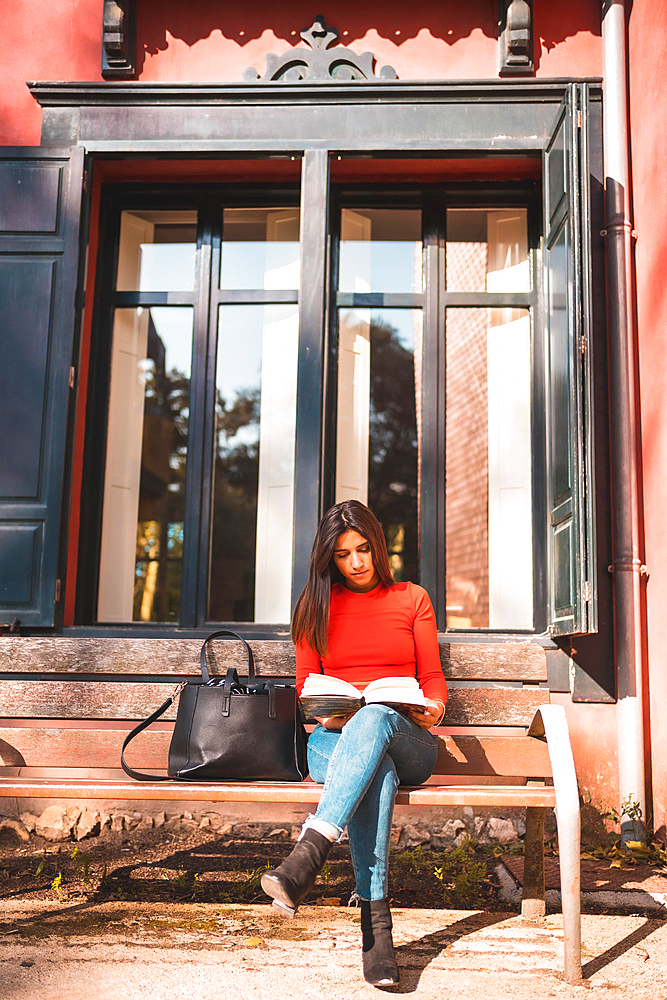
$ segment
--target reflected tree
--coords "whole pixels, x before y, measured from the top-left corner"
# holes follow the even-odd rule
[[[254,617],[255,563],[259,453],[260,388],[252,388],[240,392],[228,403],[218,391],[216,402],[216,446],[209,612],[212,621],[252,621]]]
[[[419,581],[418,532],[418,442],[417,435],[414,352],[402,343],[395,328],[386,323],[371,320],[370,334],[371,342],[369,478],[368,504],[382,523],[395,579]]]
[[[186,374],[176,369],[167,370],[165,347],[150,318],[148,333],[148,356],[143,366],[145,385],[140,495],[137,531],[137,554],[133,614],[134,620],[155,621],[178,621],[180,614],[180,592],[183,546],[184,502],[188,436],[190,380]]]

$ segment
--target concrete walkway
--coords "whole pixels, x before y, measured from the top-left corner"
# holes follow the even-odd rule
[[[294,921],[281,919],[267,906],[176,905],[117,902],[103,904],[7,901],[0,922],[0,995],[5,1000],[130,1000],[250,1000],[315,996],[330,1000],[378,996],[379,991],[365,984],[361,972],[359,913],[353,909],[302,907]],[[395,939],[402,976],[400,987],[385,991],[410,994],[420,997],[477,1000],[591,997],[591,992],[609,999],[660,1000],[667,996],[667,922],[636,916],[583,916],[584,983],[573,987],[562,981],[562,921],[560,915],[549,916],[544,924],[530,926],[517,916],[479,912],[404,909],[395,911]]]

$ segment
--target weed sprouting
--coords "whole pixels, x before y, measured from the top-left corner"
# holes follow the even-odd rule
[[[621,803],[621,816],[627,816],[630,821],[634,823],[639,823],[642,821],[643,815],[641,804],[635,800],[633,794],[631,792]]]
[[[65,891],[62,884],[62,872],[59,872],[56,876],[51,883],[51,889],[56,893],[59,900],[62,900],[65,896]]]
[[[77,845],[70,856],[75,861],[76,873],[78,878],[87,886],[91,885],[90,870],[90,854],[84,851],[80,851]]]
[[[329,863],[325,863],[320,873],[320,877],[324,883],[329,883],[332,878],[332,872],[331,867]]]
[[[433,879],[438,883],[445,906],[464,906],[472,909],[483,903],[482,887],[486,876],[486,866],[482,861],[476,860],[474,841],[467,837],[458,845],[444,850],[424,850],[421,846],[393,853],[390,865],[392,883],[417,892]]]
[[[261,893],[261,889],[260,882],[262,874],[274,867],[269,864],[265,864],[255,869],[246,873],[246,880],[234,894],[238,901],[249,901],[253,899]]]

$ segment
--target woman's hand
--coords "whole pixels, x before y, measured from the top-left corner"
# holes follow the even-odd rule
[[[316,717],[316,721],[322,725],[324,729],[338,731],[357,713],[354,712],[344,716],[322,717]]]
[[[438,724],[442,715],[442,703],[431,699],[426,699],[426,704],[423,712],[411,711],[407,711],[406,714],[419,728],[429,729]]]

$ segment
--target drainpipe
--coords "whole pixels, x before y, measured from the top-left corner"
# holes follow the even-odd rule
[[[641,632],[641,575],[645,571],[640,558],[640,530],[637,455],[638,444],[636,363],[634,338],[632,245],[633,231],[630,216],[627,94],[626,23],[624,0],[602,0],[603,75],[603,131],[604,151],[610,412],[612,484],[613,577],[614,581],[619,795],[621,804],[631,795],[646,817],[645,761]],[[623,841],[645,838],[643,825],[633,824],[627,815],[621,818]]]

